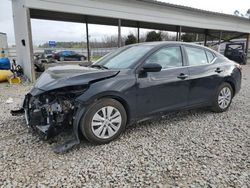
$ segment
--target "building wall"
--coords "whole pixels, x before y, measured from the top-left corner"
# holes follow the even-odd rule
[[[4,33],[0,33],[0,52],[3,48],[4,50],[6,58],[7,56],[8,58],[8,47],[7,38],[7,34]]]

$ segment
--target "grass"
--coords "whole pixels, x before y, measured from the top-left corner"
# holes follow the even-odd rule
[[[100,59],[102,56],[92,56],[91,59],[91,61],[95,61],[94,62]]]

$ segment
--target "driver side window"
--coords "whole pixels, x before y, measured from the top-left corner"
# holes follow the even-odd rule
[[[163,48],[162,48],[152,55],[146,60],[146,64],[151,63],[156,63],[162,66],[162,69],[172,68],[177,67],[181,67],[182,65],[182,55],[180,47],[165,47]]]

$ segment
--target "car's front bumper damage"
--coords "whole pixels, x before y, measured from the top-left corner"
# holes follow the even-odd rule
[[[60,153],[64,152],[70,149],[74,146],[80,143],[78,132],[78,128],[79,122],[85,109],[83,105],[77,101],[76,101],[75,97],[69,95],[47,94],[42,94],[34,96],[29,92],[25,97],[23,104],[23,108],[17,111],[11,111],[12,115],[16,115],[24,112],[26,123],[30,129],[34,131],[39,134],[42,138],[47,140],[57,135],[61,132],[67,130],[72,130],[74,134],[74,138],[62,144],[55,147],[54,150],[55,152]]]
[[[42,96],[35,97],[30,94],[27,94],[24,101],[23,107],[24,109],[26,122],[28,126],[37,131],[45,138],[43,139],[48,139],[54,136],[58,133],[60,129],[65,128],[69,125],[69,126],[72,125],[74,109],[74,105],[70,101],[66,100],[63,100],[59,98],[49,96],[45,96],[41,95]]]

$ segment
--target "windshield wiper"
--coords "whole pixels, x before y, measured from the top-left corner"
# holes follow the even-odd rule
[[[109,68],[103,65],[93,64],[95,65],[91,65],[90,67],[97,68],[105,69],[109,69]]]

